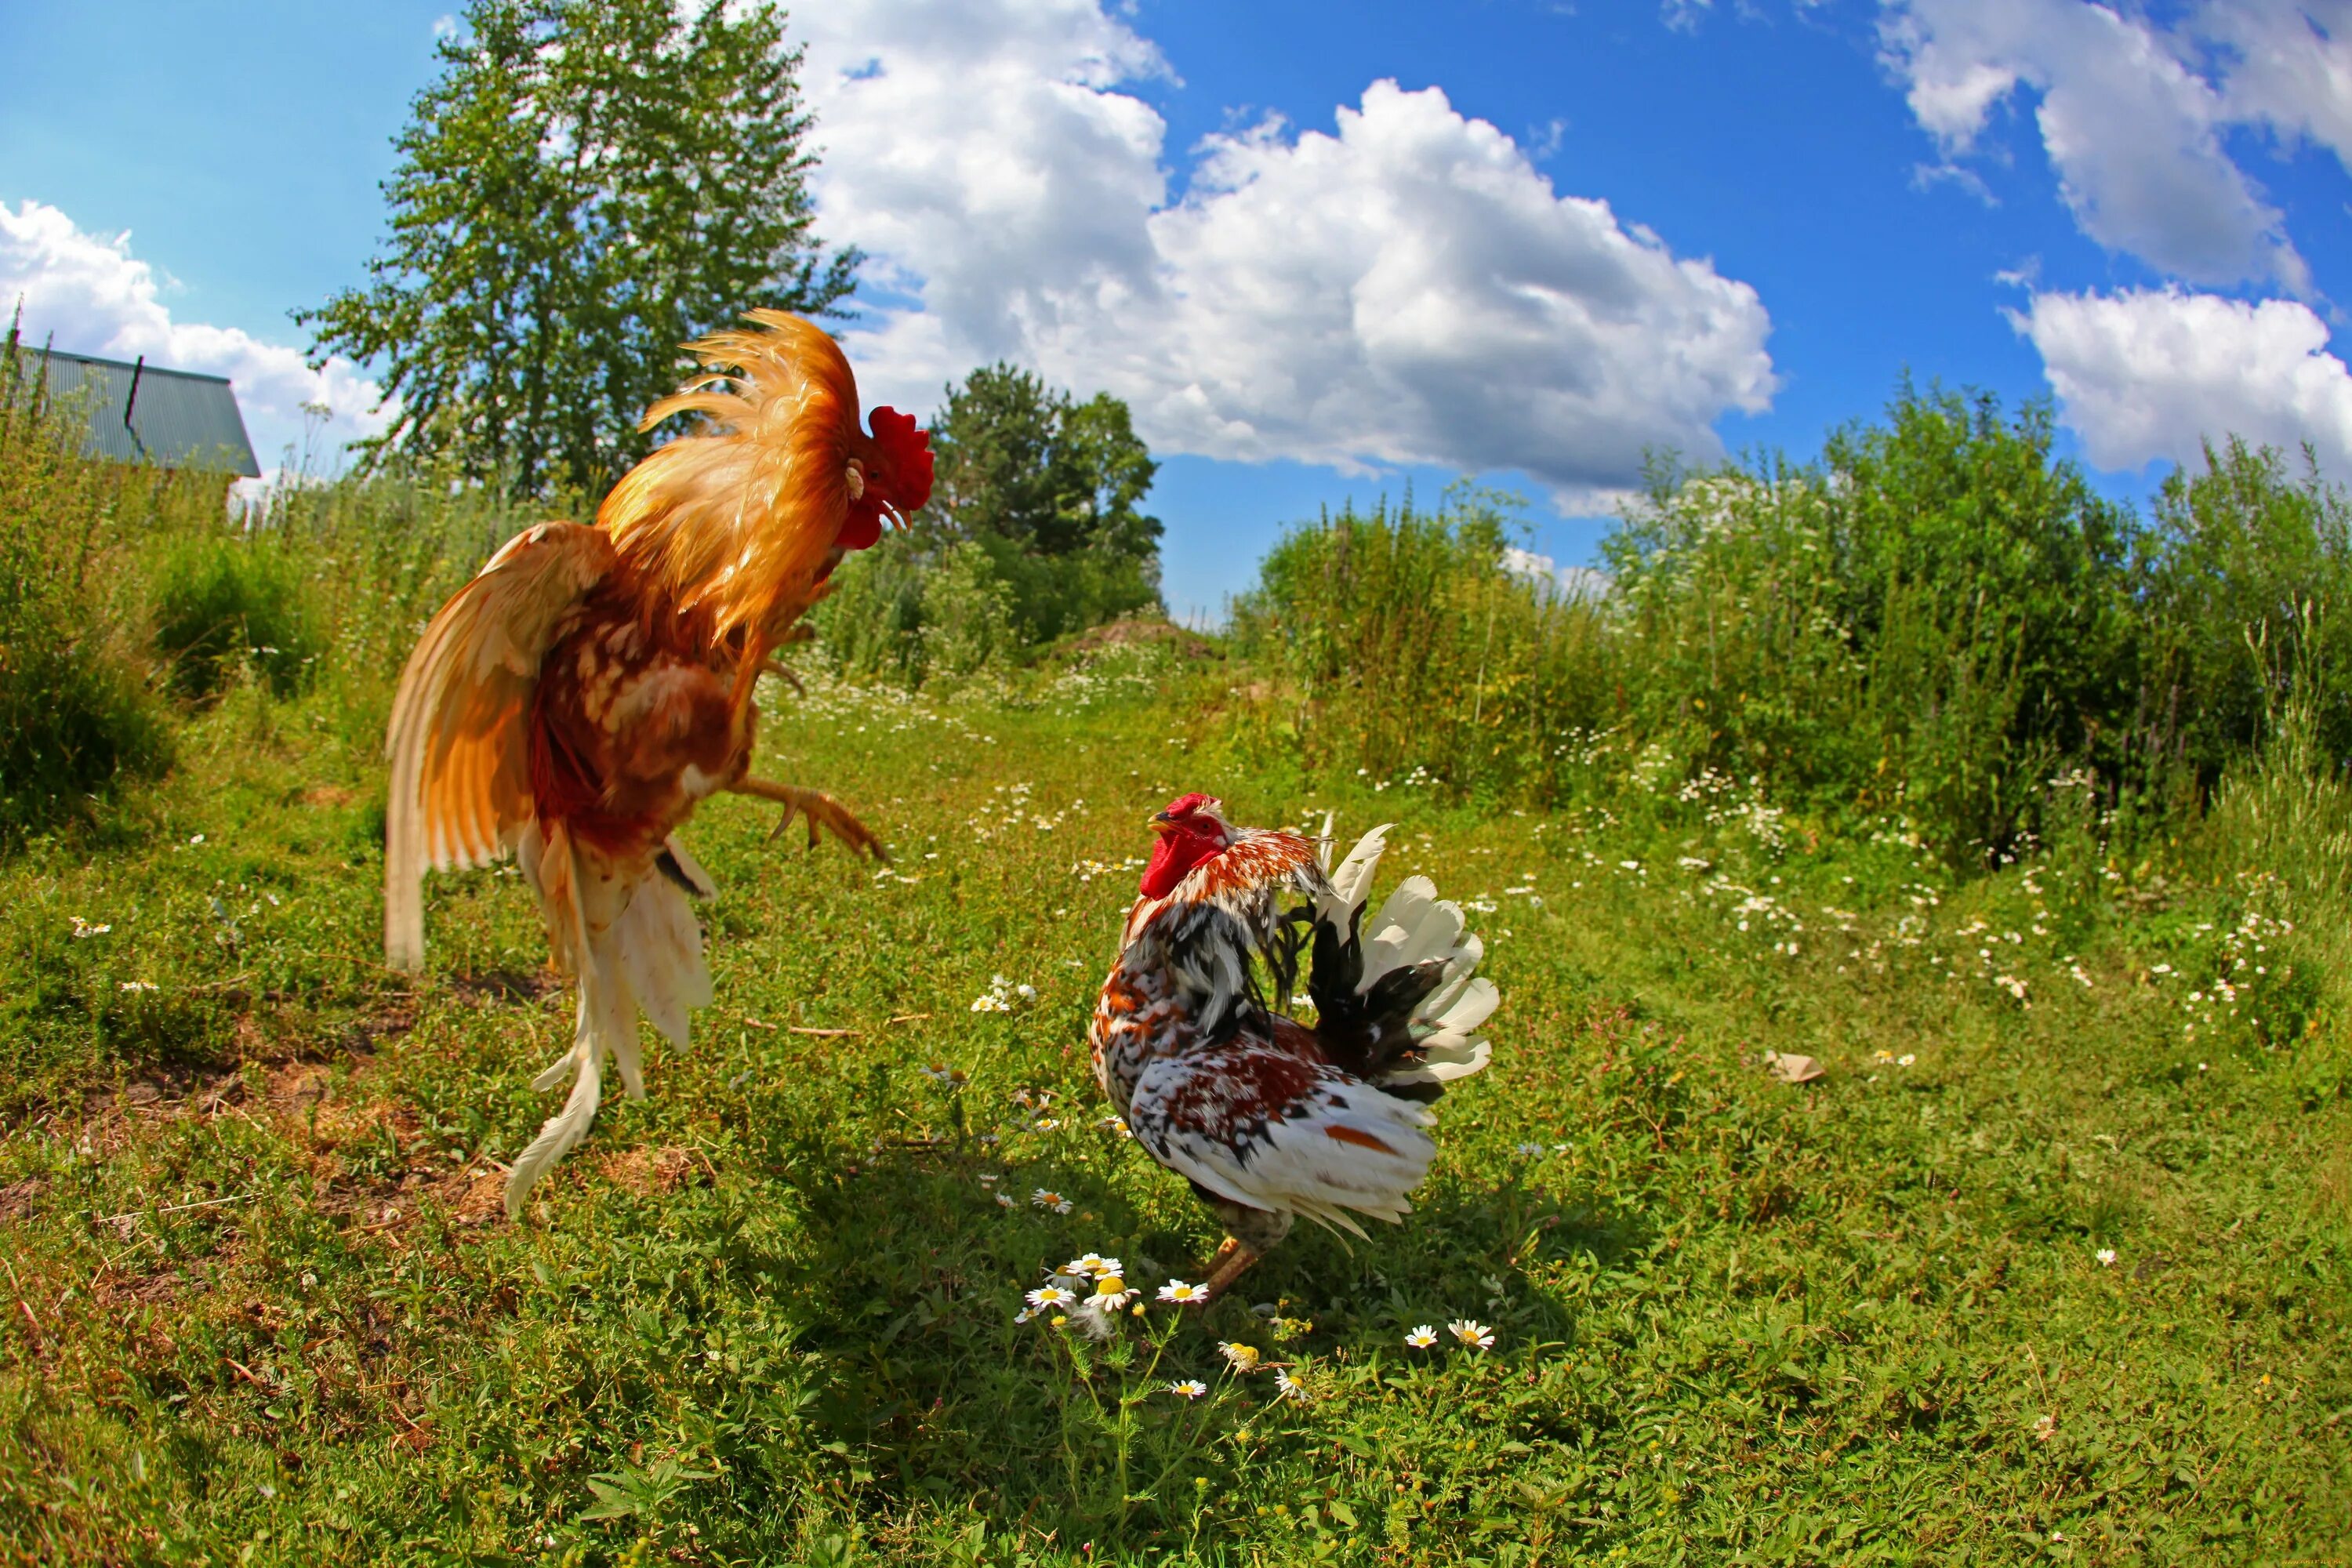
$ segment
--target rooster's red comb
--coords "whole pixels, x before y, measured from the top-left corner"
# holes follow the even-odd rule
[[[1160,815],[1164,819],[1174,820],[1184,818],[1202,810],[1213,816],[1221,809],[1222,802],[1215,797],[1196,791],[1179,797],[1169,805]]]

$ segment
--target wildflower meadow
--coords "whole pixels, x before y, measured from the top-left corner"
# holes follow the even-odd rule
[[[2099,636],[1968,670],[1927,568],[1888,566],[1874,609],[1806,574],[1804,543],[1875,559],[1813,489],[1763,479],[1582,597],[1512,576],[1465,511],[1302,525],[1224,638],[1108,637],[913,686],[841,667],[819,640],[762,689],[761,773],[835,791],[887,839],[887,866],[772,838],[769,807],[716,799],[686,835],[720,888],[702,910],[717,996],[682,1050],[647,1035],[647,1099],[614,1100],[514,1224],[501,1215],[501,1170],[552,1108],[526,1086],[568,1035],[570,1001],[511,868],[432,879],[426,974],[381,963],[383,709],[414,627],[513,521],[427,474],[315,486],[247,527],[51,465],[34,475],[110,567],[23,610],[77,624],[91,726],[131,713],[105,766],[13,800],[1,875],[0,1555],[25,1563],[2336,1563],[2352,1538],[2352,1056],[2347,1049],[2348,816],[2332,715],[2336,603],[2279,595],[2247,697],[2116,732],[2144,677],[2239,692],[2226,643],[2117,584]],[[1223,1300],[1197,1303],[1215,1230],[1190,1191],[1142,1154],[1092,1084],[1084,1031],[1146,847],[1145,815],[1192,788],[1256,825],[1395,828],[1382,881],[1422,873],[1470,912],[1501,994],[1491,1068],[1439,1104],[1439,1159],[1408,1220],[1360,1241],[1305,1226]],[[155,607],[198,565],[208,592],[299,618],[303,641],[231,640],[202,683],[156,679]],[[1342,548],[1412,582],[1306,571],[1307,554]]]

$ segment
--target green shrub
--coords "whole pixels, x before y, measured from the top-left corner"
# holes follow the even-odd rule
[[[835,570],[832,591],[809,617],[822,658],[835,672],[854,679],[878,680],[911,688],[920,682],[923,573],[910,541],[902,533],[890,533],[871,548],[848,558]]]
[[[173,692],[192,700],[215,697],[248,663],[276,696],[289,697],[303,684],[320,647],[306,580],[292,549],[283,538],[215,529],[173,542],[158,563],[152,585],[154,645]]]
[[[1839,430],[1812,466],[1776,460],[1691,472],[1656,466],[1647,492],[1605,542],[1606,592],[1576,599],[1507,569],[1510,511],[1498,497],[1456,489],[1439,510],[1348,509],[1286,533],[1234,614],[1241,649],[1281,679],[1243,718],[1317,763],[1542,804],[1662,799],[1683,785],[1832,818],[1895,819],[1955,865],[1994,863],[2056,826],[2079,833],[2088,809],[2103,842],[2202,811],[2226,770],[2254,766],[2290,710],[2300,715],[2298,776],[2341,779],[2352,757],[2352,505],[2311,472],[2293,479],[2277,455],[2229,442],[2163,487],[2153,526],[2095,493],[2074,464],[2057,455],[2047,407],[2004,416],[1995,400],[1903,388],[1884,420]]]
[[[81,458],[68,432],[77,410],[57,407],[43,395],[37,356],[20,352],[13,331],[0,345],[0,845],[80,815],[121,778],[157,773],[170,758],[169,731],[122,636],[118,589],[124,580],[131,542],[125,516],[144,516],[162,500],[185,500],[184,490],[151,473],[111,468]]]
[[[1024,650],[1013,591],[998,574],[988,549],[972,541],[926,542],[915,536],[895,534],[845,562],[836,571],[835,589],[812,618],[821,655],[836,672],[854,679],[877,679],[913,689],[940,679],[959,679],[1012,665]]]
[[[1013,621],[1013,595],[996,573],[986,552],[970,541],[950,543],[921,579],[921,651],[923,673],[927,679],[963,679],[1008,663],[1021,643]]]
[[[1611,722],[1616,706],[1600,661],[1606,654],[1601,607],[1506,567],[1516,497],[1457,486],[1436,512],[1383,504],[1364,514],[1349,507],[1287,532],[1265,558],[1259,587],[1235,603],[1233,617],[1237,651],[1290,679],[1279,721],[1296,729],[1312,762],[1359,768],[1386,779],[1419,772],[1466,794],[1556,795],[1570,735]]]

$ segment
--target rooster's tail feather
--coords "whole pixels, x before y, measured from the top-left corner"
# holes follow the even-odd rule
[[[1417,875],[1403,879],[1375,913],[1366,913],[1358,928],[1363,956],[1359,993],[1369,993],[1384,976],[1434,962],[1441,966],[1436,984],[1413,1008],[1409,1022],[1415,1047],[1374,1079],[1384,1089],[1419,1087],[1433,1093],[1450,1082],[1474,1075],[1488,1066],[1491,1046],[1475,1033],[1496,1009],[1500,996],[1493,982],[1475,973],[1485,953],[1482,939],[1466,930],[1466,920],[1458,903],[1439,899],[1430,879]],[[1343,902],[1341,930],[1357,906],[1367,903],[1370,887],[1385,847],[1386,824],[1365,835],[1329,879],[1333,891]]]
[[[572,971],[579,990],[573,1045],[533,1081],[541,1091],[573,1080],[565,1105],[514,1162],[505,1188],[509,1217],[518,1216],[532,1185],[586,1135],[601,1103],[603,1064],[609,1054],[631,1099],[645,1097],[636,1022],[641,1008],[667,1039],[681,1046],[687,1042],[690,1011],[711,1001],[712,991],[697,926],[682,889],[662,873],[616,868],[597,851],[582,849],[560,824],[524,834],[520,849],[523,869],[539,892],[558,961]],[[673,838],[666,848],[692,878],[708,886],[708,878]]]

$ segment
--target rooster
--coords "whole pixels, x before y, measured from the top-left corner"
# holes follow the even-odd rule
[[[812,849],[822,829],[881,858],[879,839],[824,793],[751,776],[756,681],[814,603],[844,554],[876,543],[887,514],[902,518],[928,502],[933,458],[914,418],[880,406],[862,431],[853,372],[837,344],[814,324],[781,311],[755,310],[743,329],[689,345],[707,373],[647,411],[642,429],[682,413],[704,416],[705,428],[661,446],[617,481],[591,526],[545,521],[512,538],[430,622],[404,667],[389,724],[384,947],[392,966],[415,971],[424,963],[423,871],[479,867],[513,854],[538,900],[557,965],[577,980],[577,1018],[572,1047],[534,1081],[541,1090],[572,1079],[567,1101],[510,1166],[504,1202],[513,1218],[534,1183],[586,1134],[600,1102],[604,1058],[613,1058],[631,1098],[644,1095],[636,1026],[640,1010],[673,1045],[687,1042],[689,1013],[713,996],[688,896],[709,897],[713,883],[675,835],[701,801],[723,790],[769,799],[804,819]]]
[[[1212,1300],[1289,1231],[1297,1215],[1364,1237],[1351,1213],[1399,1221],[1435,1152],[1427,1102],[1488,1063],[1489,1044],[1473,1035],[1498,1004],[1493,983],[1474,973],[1484,950],[1455,904],[1438,900],[1427,878],[1408,877],[1368,921],[1366,901],[1389,827],[1368,832],[1336,870],[1329,869],[1328,819],[1320,841],[1290,832],[1228,826],[1214,798],[1190,793],[1150,819],[1157,840],[1125,926],[1122,951],[1101,990],[1089,1033],[1097,1079],[1138,1142],[1157,1162],[1184,1177],[1225,1227],[1199,1300]],[[1303,957],[1309,957],[1313,1026],[1284,1015]],[[1270,1005],[1253,961],[1263,958],[1275,986]]]

